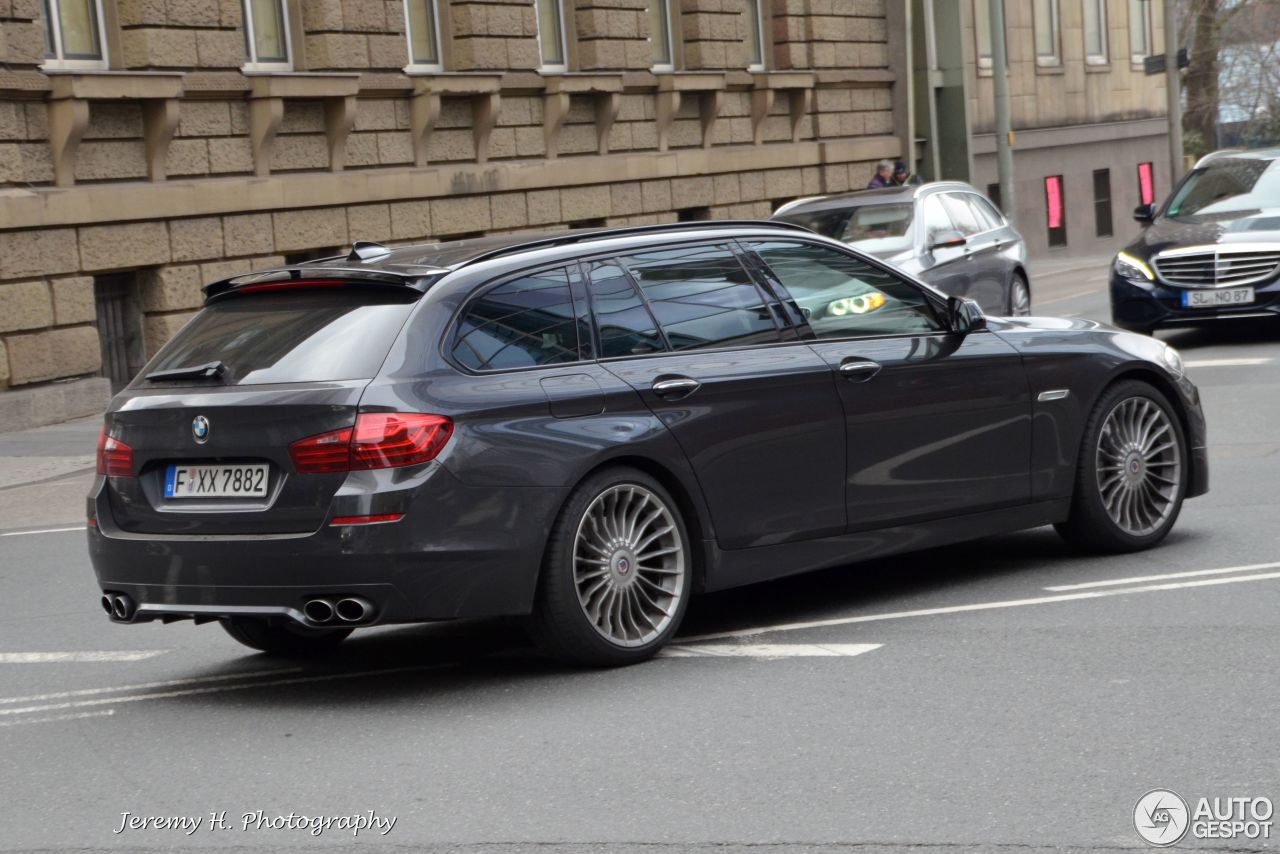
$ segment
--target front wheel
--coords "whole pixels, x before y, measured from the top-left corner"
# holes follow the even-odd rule
[[[692,581],[692,553],[686,526],[672,497],[656,480],[641,471],[615,467],[593,474],[573,492],[555,523],[546,550],[535,611],[530,620],[531,633],[545,653],[569,663],[592,666],[618,666],[651,658],[675,633],[687,607]]]
[[[1055,527],[1067,541],[1085,549],[1104,552],[1131,552],[1151,547],[1163,540],[1177,519],[1187,488],[1189,458],[1183,428],[1170,402],[1159,390],[1143,382],[1130,380],[1115,384],[1102,395],[1086,425],[1078,463],[1075,487],[1069,519]]]
[[[1031,315],[1031,296],[1028,282],[1022,274],[1015,272],[1010,283],[1008,300],[1009,316],[1019,317]]]
[[[224,630],[235,640],[253,649],[280,657],[293,658],[317,657],[330,653],[351,633],[352,629],[314,629],[287,622],[258,618],[232,618],[220,621]]]

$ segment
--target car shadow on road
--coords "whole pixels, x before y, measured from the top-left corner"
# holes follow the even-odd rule
[[[1224,321],[1208,325],[1170,330],[1160,334],[1161,339],[1180,350],[1187,351],[1214,346],[1244,346],[1256,344],[1272,344],[1280,342],[1280,322],[1272,318],[1259,318]]]

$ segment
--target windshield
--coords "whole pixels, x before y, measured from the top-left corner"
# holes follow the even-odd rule
[[[898,252],[911,247],[914,210],[912,202],[864,205],[836,211],[823,211],[785,215],[777,219],[802,225],[822,235],[836,239],[872,253]]]
[[[1193,171],[1178,188],[1170,201],[1165,216],[1172,217],[1247,212],[1280,207],[1280,170],[1275,165],[1276,161],[1229,157],[1213,161]]]
[[[367,379],[375,376],[412,308],[413,300],[403,295],[388,296],[354,288],[348,292],[312,291],[239,296],[212,303],[195,316],[157,355],[141,375],[218,362],[225,364],[224,385],[239,385]]]

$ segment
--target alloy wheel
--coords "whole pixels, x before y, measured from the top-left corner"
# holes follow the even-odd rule
[[[609,487],[591,502],[578,525],[573,548],[573,577],[579,603],[594,629],[609,642],[626,648],[646,645],[661,635],[673,621],[686,587],[685,545],[673,512],[657,494],[637,484],[627,483]]]
[[[1102,503],[1109,517],[1121,530],[1133,536],[1146,536],[1160,528],[1176,508],[1181,487],[1181,451],[1178,435],[1167,412],[1147,397],[1129,397],[1117,403],[1108,415],[1100,432],[1096,458],[1097,484]]]
[[[1028,285],[1020,278],[1015,277],[1011,289],[1011,316],[1029,316],[1031,312],[1031,300]]]

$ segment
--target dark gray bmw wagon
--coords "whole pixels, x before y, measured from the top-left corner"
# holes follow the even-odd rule
[[[646,659],[673,637],[692,594],[1017,529],[1052,524],[1078,546],[1120,552],[1153,546],[1172,528],[1184,498],[1207,491],[1205,428],[1198,397],[1175,351],[1161,342],[1085,321],[986,318],[972,301],[947,297],[849,247],[786,224],[725,222],[575,232],[542,238],[504,237],[393,249],[357,242],[349,255],[225,280],[206,287],[206,305],[111,403],[99,445],[97,478],[88,501],[89,548],[108,615],[116,622],[215,620],[247,646],[284,656],[326,652],[359,626],[525,614],[534,637],[552,654],[581,663],[616,664]]]

